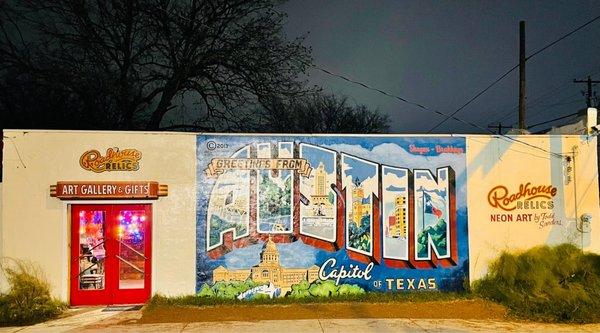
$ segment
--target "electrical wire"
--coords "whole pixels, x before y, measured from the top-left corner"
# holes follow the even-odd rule
[[[453,116],[462,110],[480,96],[486,92],[492,87],[506,77],[510,73],[520,66],[517,64],[508,70],[498,78],[489,85],[474,96],[466,103],[462,106],[456,110],[449,116],[445,118],[429,130],[427,133],[429,133],[443,124]],[[600,15],[599,15],[580,26],[557,39],[531,54],[530,56],[524,57],[526,61],[539,54],[549,48],[555,45],[566,38],[580,30],[599,19],[600,19]]]
[[[573,82],[569,81],[548,91],[530,100],[528,97],[527,102],[527,109],[535,108],[540,103],[545,100],[545,97],[552,95],[556,91],[557,91]],[[510,116],[518,112],[518,104],[515,104],[509,111],[505,113],[498,117],[489,124],[494,125],[503,121]],[[575,76],[593,76],[600,73],[600,69],[597,67],[595,67],[590,70],[585,70],[587,71]],[[577,93],[572,96],[577,94]]]
[[[572,99],[572,97],[580,94],[575,92],[575,94],[567,96],[561,99],[556,102],[548,104],[539,104],[531,109],[539,109],[544,112],[539,112],[535,114],[531,117],[527,119],[529,123],[530,122],[537,121],[540,119],[549,118],[547,117],[555,116],[555,113],[549,111],[561,106],[577,104],[584,104],[584,101],[580,98]],[[510,126],[515,126],[519,123],[515,122]]]
[[[533,108],[543,101],[545,101],[547,97],[553,95],[557,91],[572,83],[568,82],[552,89],[547,91],[541,95],[531,99],[527,98],[527,108],[529,109]],[[490,124],[495,124],[505,120],[510,116],[518,112],[518,103],[511,107],[509,111],[505,113],[493,120]]]
[[[305,63],[305,64],[332,76],[337,77],[351,83],[362,86],[362,87],[401,101],[427,111],[432,112],[445,117],[450,118],[473,127],[477,128],[489,133],[494,134],[493,131],[466,120],[461,119],[452,115],[448,115],[437,110],[431,109],[419,103],[415,102],[409,100],[391,93],[389,93],[380,89],[372,87],[364,83],[354,80],[342,75],[336,74],[328,70],[311,63]],[[498,136],[507,140],[520,143],[542,151],[556,157],[563,158],[562,154],[552,152],[511,137],[501,134]],[[162,9],[165,13],[169,13],[166,10]],[[182,19],[190,20],[181,16]]]
[[[515,69],[519,67],[517,65],[511,68],[481,91],[475,95],[460,107],[452,113],[451,112],[450,116],[454,116],[455,115],[471,103],[480,96],[482,95],[503,79],[508,75]],[[448,117],[441,121],[433,127],[427,131],[427,133],[431,133],[432,131],[436,129],[444,123],[450,118]]]
[[[575,112],[567,115],[556,118],[542,122],[532,125],[531,125],[526,128],[530,129],[537,126],[553,122],[559,120],[571,117],[579,114],[579,112]]]
[[[378,88],[372,87],[369,85],[349,78],[343,75],[334,73],[328,70],[313,64],[309,64],[310,66],[331,76],[336,77],[351,83],[361,86],[365,88],[396,99],[401,101],[418,107],[423,110],[451,118],[457,121],[491,134],[499,138],[501,138],[507,141],[520,143],[535,149],[540,150],[546,153],[559,158],[563,158],[563,154],[553,152],[506,135],[500,134],[496,134],[492,131],[477,124],[451,115],[446,114],[440,111],[429,108],[419,103],[407,100],[407,99],[385,91]]]
[[[597,20],[600,19],[600,15],[599,15],[585,23],[577,28],[566,34],[554,41],[548,44],[525,58],[525,60],[528,60],[533,57],[549,48],[553,46],[559,42],[573,34],[587,26]]]

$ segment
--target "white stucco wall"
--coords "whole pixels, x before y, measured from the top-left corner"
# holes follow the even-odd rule
[[[517,142],[491,136],[467,136],[467,187],[470,271],[471,281],[481,278],[487,271],[489,263],[504,250],[517,251],[544,244],[552,245],[569,242],[588,251],[600,253],[600,219],[598,197],[598,178],[596,146],[596,139],[585,136],[519,136]],[[498,185],[506,186],[510,193],[518,193],[520,184],[531,183],[531,186],[551,185],[557,188],[557,195],[552,198],[554,209],[518,209],[507,211],[492,207],[488,202],[488,195],[491,189]],[[565,157],[553,156],[532,146],[567,155],[576,147],[575,166],[570,183],[565,180]],[[554,214],[554,220],[561,224],[546,225],[540,221],[516,221],[517,214],[529,214],[540,217],[543,213]],[[577,230],[577,221],[584,212],[592,215],[591,231],[583,234]],[[503,222],[492,221],[491,214],[512,215],[515,220]],[[577,210],[575,203],[575,186],[577,197]],[[532,199],[548,201],[542,198]]]
[[[0,182],[0,261],[2,257],[3,259],[3,253],[2,238],[3,240],[2,233],[3,228],[2,219],[3,211],[2,207],[3,201],[2,199],[3,195],[3,184],[4,183]],[[0,273],[0,292],[5,290],[5,280],[3,275],[1,271]]]
[[[69,300],[69,238],[68,203],[49,196],[49,186],[59,181],[103,181],[133,180],[156,181],[169,186],[169,195],[149,202],[153,204],[153,257],[152,292],[168,295],[191,294],[195,292],[196,255],[196,134],[186,133],[101,132],[83,131],[36,131],[4,130],[4,183],[0,185],[2,204],[0,208],[0,255],[34,261],[40,265],[52,286],[53,293],[65,301]],[[530,145],[493,136],[473,135],[466,137],[467,192],[470,276],[472,281],[484,275],[490,262],[503,250],[520,250],[543,244],[573,243],[589,251],[600,253],[600,222],[596,139],[585,136],[521,136],[516,139]],[[551,185],[557,188],[557,194],[553,199],[555,206],[550,210],[531,210],[507,212],[490,206],[487,199],[489,191],[497,185],[504,185],[512,192],[517,192],[519,185],[528,182],[534,185]],[[143,154],[138,171],[93,173],[80,168],[79,157],[87,150],[96,149],[103,153],[110,147],[138,149]],[[534,221],[522,222],[491,222],[491,214],[545,213],[553,213],[560,224],[542,226]],[[532,146],[569,155],[576,146],[574,178],[568,184],[564,178],[564,158],[554,157]],[[576,221],[584,212],[592,215],[591,231],[583,234],[576,230]]]
[[[104,132],[68,131],[27,131],[5,130],[3,202],[2,219],[1,243],[3,256],[30,260],[39,264],[51,284],[53,293],[64,300],[68,301],[69,279],[69,239],[68,203],[49,196],[49,186],[59,181],[112,181],[127,180],[156,181],[169,186],[169,195],[149,202],[153,204],[152,281],[152,293],[171,295],[194,293],[195,284],[195,219],[196,135],[181,133]],[[104,154],[109,147],[132,148],[141,151],[140,170],[133,172],[112,172],[96,173],[82,169],[79,164],[80,155],[89,149],[97,149]]]

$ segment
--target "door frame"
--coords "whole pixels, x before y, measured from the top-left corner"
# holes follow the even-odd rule
[[[63,238],[62,241],[63,246],[62,270],[61,289],[63,291],[59,298],[66,300],[70,305],[71,299],[71,289],[70,285],[71,281],[71,234],[72,226],[71,211],[72,205],[150,205],[150,211],[152,215],[151,248],[151,258],[150,262],[151,266],[150,291],[150,297],[155,294],[156,278],[156,247],[154,246],[156,239],[157,221],[156,208],[156,200],[65,200],[61,202]]]

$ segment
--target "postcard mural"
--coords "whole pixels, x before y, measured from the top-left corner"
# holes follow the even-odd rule
[[[197,181],[198,185],[197,228],[197,291],[201,296],[246,299],[261,297],[323,297],[362,293],[370,291],[395,292],[432,290],[460,290],[468,276],[468,257],[465,148],[465,138],[421,136],[291,136],[199,135],[197,139]]]

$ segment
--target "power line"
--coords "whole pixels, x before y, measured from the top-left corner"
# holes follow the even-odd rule
[[[369,90],[375,91],[377,92],[399,100],[406,103],[413,105],[425,110],[434,112],[441,115],[445,115],[440,112],[435,110],[431,110],[423,105],[419,103],[410,101],[402,97],[389,93],[377,88],[372,87],[366,84],[349,78],[343,75],[337,74],[313,64],[308,64],[312,67],[327,74],[344,80],[351,83],[359,85]]]
[[[507,71],[493,82],[484,89],[475,95],[469,100],[464,104],[452,113],[450,116],[454,116],[455,115],[463,109],[480,96],[482,95],[509,74],[515,69],[518,67],[518,64]],[[448,117],[447,117],[432,128],[431,129],[426,132],[430,133],[444,123],[450,118]]]
[[[554,41],[535,52],[526,58],[526,60],[528,60],[533,57],[551,47],[566,38],[587,26],[588,25],[599,19],[600,19],[600,15],[599,15],[585,23],[577,28],[566,34]]]
[[[544,101],[546,97],[552,95],[556,91],[572,83],[572,80],[563,84],[546,91],[546,92],[530,100],[528,98],[528,108],[531,109],[537,107],[540,103]],[[495,124],[503,121],[510,116],[518,112],[518,104],[511,107],[509,111],[496,118],[488,124]],[[596,67],[591,69],[592,72],[586,71],[576,76],[583,76],[588,75],[593,76],[600,73],[600,69],[599,71]],[[570,97],[577,95],[579,92],[569,96]]]
[[[312,67],[329,75],[363,87],[365,88],[399,100],[405,103],[411,104],[429,112],[448,117],[460,122],[489,133],[494,134],[494,132],[490,130],[472,122],[461,119],[455,116],[445,114],[445,113],[427,107],[422,104],[408,100],[407,99],[385,91],[378,88],[371,87],[370,85],[351,79],[343,75],[337,74],[313,64],[307,64]],[[551,155],[560,158],[564,156],[560,153],[556,153],[542,148],[503,134],[498,134],[497,137],[507,141],[516,142],[544,152]]]
[[[424,110],[435,113],[442,116],[449,117],[455,120],[468,125],[474,127],[487,131],[488,130],[474,123],[452,116],[446,114],[440,111],[429,108],[421,104],[382,90],[368,85],[364,83],[351,79],[343,75],[337,74],[313,64],[312,67],[329,75],[342,79],[346,81],[354,84],[359,85],[369,90],[371,90],[396,99],[408,104],[410,104]]]
[[[567,81],[567,83],[551,89],[540,95],[530,100],[528,98],[528,109],[532,109],[538,106],[542,102],[546,100],[546,97],[551,95],[555,92],[568,85],[572,83]],[[510,110],[494,120],[490,124],[496,123],[500,121],[503,121],[510,116],[518,112],[518,104],[513,106]]]
[[[547,104],[538,104],[533,108],[541,108],[540,112],[537,113],[533,116],[529,118],[529,121],[536,121],[539,119],[547,118],[555,114],[548,114],[547,110],[551,110],[559,106],[570,105],[578,103],[582,103],[581,98],[573,99],[571,98],[581,94],[578,92],[573,94],[572,94],[561,99],[553,103]],[[511,125],[515,125],[514,121]]]
[[[433,112],[439,115],[446,117],[444,121],[450,118],[460,122],[487,132],[494,134],[493,131],[473,123],[454,116],[454,114],[450,115],[441,112],[427,107],[419,103],[415,102],[409,100],[391,93],[389,93],[380,89],[372,87],[364,83],[350,79],[342,75],[336,74],[325,69],[317,66],[311,63],[304,63],[327,74],[361,86],[365,88],[399,100],[405,103],[410,104],[427,111]],[[507,140],[520,143],[527,146],[537,149],[556,157],[563,158],[562,154],[549,151],[537,146],[528,143],[502,134],[498,134],[498,137]],[[517,67],[518,65],[506,72],[498,81],[499,81]],[[180,15],[177,15],[181,18],[190,21],[191,20]],[[166,13],[170,13],[160,7],[159,9],[164,11]],[[489,87],[484,90],[491,88],[496,82]],[[593,20],[600,18],[599,16]],[[465,106],[469,104],[470,100]],[[592,22],[592,21],[586,24],[586,25]],[[473,100],[477,97],[477,95]]]
[[[529,129],[541,125],[553,122],[559,120],[571,117],[579,114],[579,112],[575,112],[567,115],[556,118],[542,122],[532,125],[531,125],[527,127]]]
[[[515,69],[519,67],[518,63],[494,81],[489,85],[474,96],[466,103],[462,106],[456,110],[449,116],[445,118],[429,130],[427,133],[429,133],[444,123],[453,116],[459,112],[476,99],[487,91],[492,87],[499,82]],[[600,19],[600,15],[599,15],[580,26],[557,39],[538,50],[529,56],[524,59],[528,60],[537,55],[578,31],[597,20]]]

